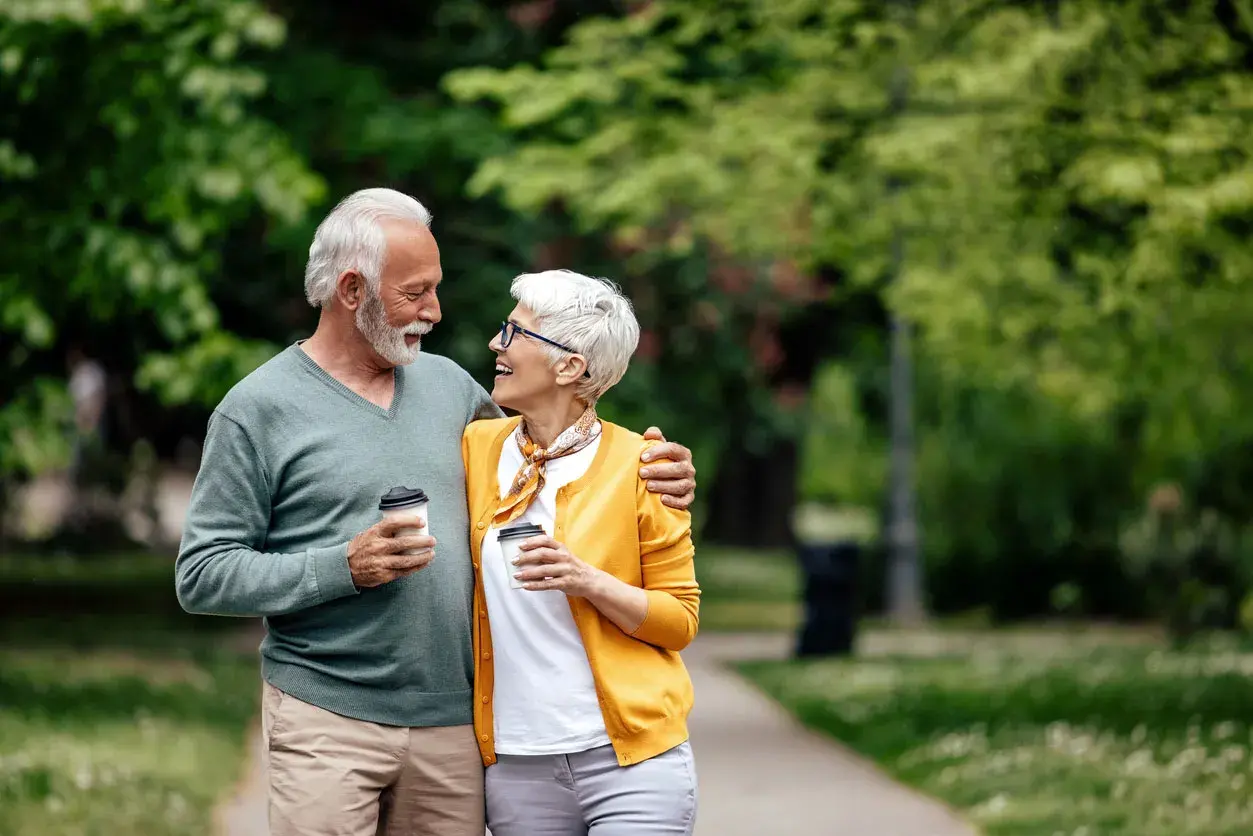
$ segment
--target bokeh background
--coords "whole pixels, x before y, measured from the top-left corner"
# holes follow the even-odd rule
[[[895,776],[947,801],[990,834],[1233,834],[1253,831],[1253,799],[1244,786],[1253,702],[1246,634],[1253,626],[1253,246],[1253,2],[945,0],[524,0],[356,0],[0,0],[0,832],[4,833],[197,832],[240,772],[247,726],[256,708],[254,641],[232,620],[183,617],[172,597],[171,560],[208,413],[237,379],[315,326],[300,281],[314,226],[338,199],[361,186],[391,185],[430,206],[444,265],[443,322],[424,344],[489,381],[488,338],[509,307],[508,280],[522,271],[562,266],[615,279],[634,300],[645,332],[630,374],[604,401],[605,417],[641,430],[654,424],[695,451],[704,630],[798,633],[808,617],[838,631],[855,615],[861,649],[850,657],[752,663],[744,672],[804,719],[872,757]]]

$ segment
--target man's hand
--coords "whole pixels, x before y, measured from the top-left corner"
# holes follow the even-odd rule
[[[559,590],[572,597],[584,597],[594,591],[602,573],[585,563],[568,551],[565,545],[547,536],[539,536],[527,540],[520,544],[518,556],[515,561],[517,579],[523,582],[523,588],[530,591]]]
[[[662,494],[662,504],[685,511],[695,499],[696,475],[690,450],[679,444],[667,441],[658,427],[650,427],[644,434],[644,439],[661,441],[641,453],[641,461],[654,463],[640,469],[640,476],[647,480],[647,489],[652,492]]]
[[[348,549],[348,562],[354,584],[359,588],[377,587],[406,576],[423,568],[434,558],[435,538],[428,535],[398,535],[401,529],[425,528],[420,515],[411,517],[395,517],[386,519],[363,531],[350,542]],[[405,553],[415,550],[414,554]]]

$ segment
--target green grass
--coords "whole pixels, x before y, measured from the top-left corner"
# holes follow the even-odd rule
[[[52,565],[15,558],[0,560],[0,810],[0,835],[33,834],[56,836],[133,833],[155,836],[211,833],[213,807],[240,775],[247,727],[257,709],[260,688],[255,654],[224,630],[244,623],[185,616],[173,604],[172,561],[167,558],[129,557]]]
[[[710,547],[697,549],[696,566],[697,578],[701,586],[701,630],[706,631],[746,631],[795,630],[802,618],[801,595],[801,574],[795,558],[785,552],[744,550]]]
[[[67,556],[0,555],[0,587],[15,587],[19,584],[54,584],[101,588],[117,584],[150,588],[158,585],[172,591],[173,575],[173,557],[147,554],[121,554],[81,559]]]
[[[1253,651],[1221,639],[1181,652],[1130,641],[1085,640],[1082,634],[1061,632],[1041,642],[1023,633],[1002,637],[989,633],[972,642],[940,641],[937,656],[899,655],[803,663],[746,663],[742,671],[806,722],[871,757],[902,780],[962,810],[988,836],[1116,836],[1232,836],[1253,832],[1253,796],[1250,792],[1250,752],[1253,745]]]

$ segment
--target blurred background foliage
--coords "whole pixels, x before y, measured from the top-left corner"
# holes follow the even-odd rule
[[[80,347],[109,372],[108,450],[130,463],[141,448],[167,462],[202,433],[208,410],[240,376],[314,326],[299,283],[314,225],[344,193],[380,183],[409,191],[432,208],[443,259],[445,321],[428,342],[487,382],[491,359],[484,345],[507,305],[507,281],[521,270],[566,266],[619,280],[636,302],[645,333],[632,371],[605,403],[606,416],[642,430],[653,423],[697,452],[702,539],[741,546],[786,546],[798,505],[882,514],[887,477],[888,313],[914,325],[917,482],[929,606],[940,613],[983,606],[1000,619],[1046,614],[1166,618],[1184,629],[1237,622],[1253,570],[1247,522],[1253,511],[1253,296],[1246,287],[1253,263],[1253,2],[939,1],[885,3],[856,0],[442,0],[432,3],[220,0],[6,0],[0,14],[0,501],[70,458],[66,354]]]

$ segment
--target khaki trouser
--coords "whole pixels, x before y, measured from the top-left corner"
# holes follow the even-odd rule
[[[270,836],[482,836],[484,832],[484,772],[472,725],[422,728],[393,727],[347,718],[298,700],[265,683],[263,703],[263,721],[268,757]]]

